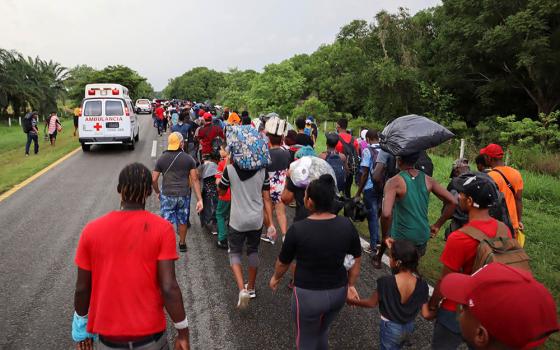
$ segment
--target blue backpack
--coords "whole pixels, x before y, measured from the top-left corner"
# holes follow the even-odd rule
[[[233,161],[241,170],[258,170],[267,167],[271,162],[268,144],[268,139],[256,129],[249,125],[243,125],[241,126],[230,126],[226,127],[226,142]]]
[[[327,156],[326,156],[325,160],[333,169],[336,176],[337,187],[339,191],[343,191],[345,187],[346,177],[346,172],[344,167],[344,163],[338,152],[327,152]]]

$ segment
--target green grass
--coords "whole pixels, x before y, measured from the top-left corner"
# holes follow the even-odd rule
[[[33,143],[31,146],[29,157],[25,157],[25,150],[26,136],[23,132],[21,127],[16,122],[10,127],[4,125],[0,127],[0,193],[7,191],[15,185],[29,177],[57,160],[79,146],[79,142],[73,136],[73,120],[62,120],[63,130],[58,135],[55,147],[51,147],[48,141],[44,141],[43,123],[39,123],[40,127],[39,142],[40,143],[38,156],[33,154]]]
[[[560,234],[560,219],[560,179],[551,176],[538,174],[527,171],[521,171],[524,181],[523,201],[524,207],[523,221],[525,225],[526,241],[525,250],[532,259],[531,266],[535,277],[548,288],[554,297],[557,305],[557,311],[560,316]],[[445,227],[443,227],[437,237],[429,242],[426,255],[421,259],[420,273],[433,284],[437,281],[440,275],[442,266],[439,260],[444,246],[443,234]],[[434,166],[434,177],[440,184],[447,186],[453,158],[431,155]],[[441,213],[442,202],[431,194],[429,209],[429,218],[431,223],[435,222]],[[560,334],[556,333],[546,344],[546,349],[560,349]],[[363,237],[370,238],[366,222],[356,223],[357,229]],[[325,138],[323,133],[319,133],[316,149],[318,153],[325,150]]]

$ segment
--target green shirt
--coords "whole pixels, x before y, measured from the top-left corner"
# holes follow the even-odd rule
[[[391,237],[395,239],[403,239],[411,241],[417,246],[425,244],[428,241],[430,233],[430,227],[428,221],[428,213],[429,193],[426,185],[425,174],[420,170],[417,176],[413,177],[406,171],[401,171],[399,174],[404,180],[406,184],[406,192],[403,198],[395,202],[393,209],[392,223],[391,228]]]

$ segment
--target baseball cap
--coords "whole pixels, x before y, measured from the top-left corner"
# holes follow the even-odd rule
[[[501,146],[496,144],[489,144],[489,145],[485,147],[480,150],[480,154],[486,155],[490,157],[491,158],[501,159],[503,157],[504,153],[504,152]]]
[[[181,133],[177,132],[172,132],[168,137],[168,145],[167,150],[172,151],[178,150],[180,147],[181,142],[183,141],[183,137]]]
[[[470,312],[487,330],[495,339],[508,346],[515,348],[521,348],[534,347],[544,343],[549,335],[559,330],[555,302],[549,291],[541,284],[534,279],[530,272],[495,262],[485,266],[471,275],[467,275],[459,273],[451,273],[445,276],[441,283],[441,292],[445,298],[463,305],[467,305]]]
[[[474,206],[477,208],[488,208],[493,206],[497,199],[496,187],[488,177],[470,173],[461,174],[454,183],[454,186],[458,192],[463,193],[472,198],[474,202]]]
[[[285,135],[285,134],[287,130],[287,125],[286,121],[276,116],[272,116],[271,118],[266,121],[265,128],[266,133],[273,135],[281,136]]]
[[[312,116],[308,116],[306,119],[306,123],[313,123],[314,121],[314,117]]]
[[[202,109],[199,109],[197,115],[198,113],[198,116],[202,117],[205,113],[206,112]]]
[[[212,114],[208,112],[207,112],[203,114],[203,117],[205,121],[211,121],[212,119]]]

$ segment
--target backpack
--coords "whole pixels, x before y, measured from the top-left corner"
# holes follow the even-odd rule
[[[353,175],[359,173],[360,159],[354,146],[354,138],[352,137],[350,138],[350,142],[346,142],[339,134],[339,139],[343,147],[343,153],[347,158],[349,173]]]
[[[30,112],[28,112],[24,117],[22,121],[22,128],[24,133],[29,133],[32,129],[32,115],[34,115]]]
[[[373,171],[375,168],[376,161],[379,153],[379,148],[375,148],[371,146],[368,145],[367,149],[368,149],[370,153],[371,161],[369,172],[369,176],[375,188],[375,182],[373,176]]]
[[[338,152],[327,152],[327,156],[326,156],[325,160],[333,169],[336,176],[337,187],[339,191],[343,191],[345,187],[346,173],[344,167],[344,163]]]
[[[427,155],[426,151],[420,151],[420,156],[415,165],[415,169],[419,170],[423,172],[427,175],[431,177],[433,176],[433,163],[430,157]]]
[[[266,167],[271,163],[271,159],[268,146],[268,139],[256,129],[249,125],[244,125],[240,126],[228,126],[226,129],[226,138],[229,151],[232,157],[233,162],[242,170],[258,170]]]
[[[474,272],[486,265],[493,262],[498,262],[531,272],[529,262],[530,258],[525,251],[519,244],[515,238],[510,238],[507,233],[508,227],[503,223],[498,220],[498,229],[495,237],[491,238],[479,230],[471,226],[464,226],[459,230],[479,242],[475,259],[472,271]]]

